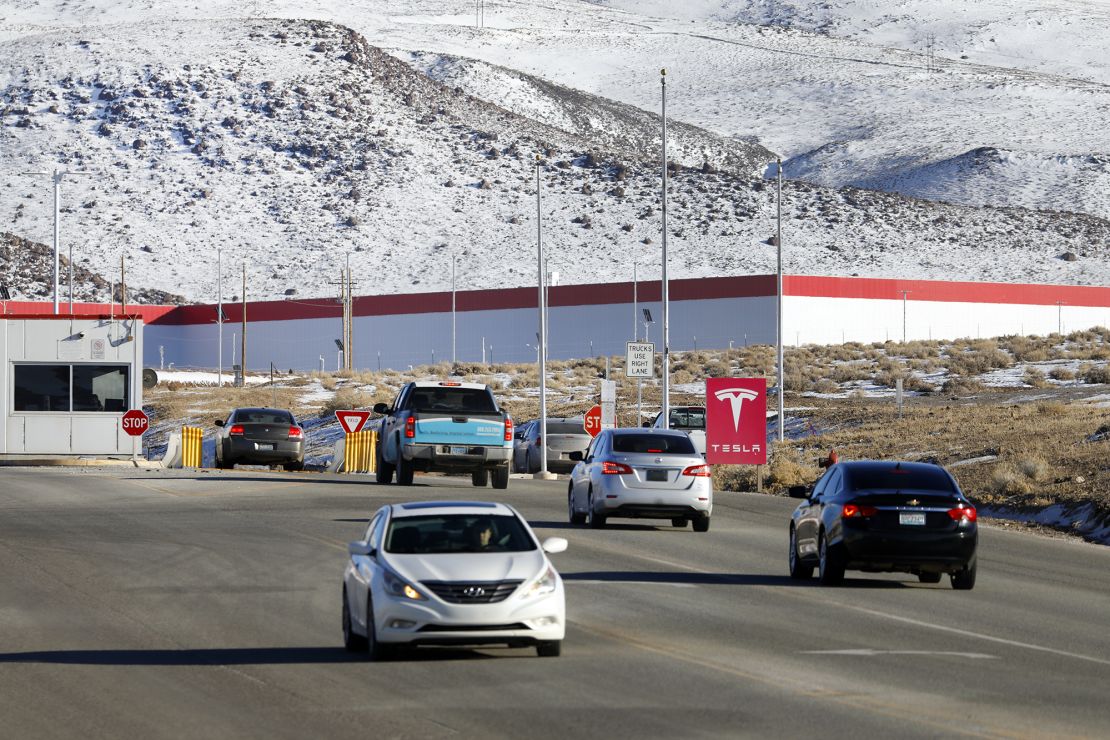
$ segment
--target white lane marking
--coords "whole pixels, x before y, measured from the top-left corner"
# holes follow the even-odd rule
[[[819,655],[853,656],[868,657],[887,655],[939,656],[948,657],[957,657],[973,659],[997,659],[998,656],[980,653],[948,651],[909,650],[886,650],[864,648],[860,649],[824,650],[800,651],[800,654]]]
[[[1110,666],[1110,660],[1099,658],[1094,656],[1066,651],[1035,644],[1023,642],[972,631],[932,623],[907,617],[899,616],[862,607],[845,604],[837,604],[842,607],[878,617],[944,632],[1030,650],[1047,653],[1103,665]]]
[[[664,581],[640,580],[622,580],[584,579],[564,579],[564,584],[571,584],[614,585],[656,585],[683,588],[696,588],[696,584],[670,582]]]

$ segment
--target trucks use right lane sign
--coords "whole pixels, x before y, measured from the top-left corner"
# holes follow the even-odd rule
[[[627,349],[625,370],[626,377],[650,379],[654,377],[654,343],[642,342],[626,342]]]

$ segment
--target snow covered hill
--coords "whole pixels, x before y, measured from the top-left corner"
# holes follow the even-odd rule
[[[452,254],[459,258],[460,289],[532,284],[534,277],[535,154],[540,153],[545,244],[564,282],[631,279],[633,261],[647,278],[659,267],[659,67],[668,68],[669,155],[676,164],[669,205],[673,277],[770,271],[774,264],[772,187],[761,179],[776,153],[786,162],[785,227],[786,266],[790,272],[1110,284],[1110,173],[1105,115],[1110,99],[1098,62],[1087,76],[1070,74],[1068,60],[1085,55],[1083,42],[1015,69],[999,69],[985,56],[939,58],[931,72],[919,48],[866,33],[873,3],[743,2],[621,3],[486,1],[486,27],[474,28],[473,3],[431,0],[291,2],[72,0],[63,6],[31,0],[8,0],[0,15],[0,102],[0,230],[46,245],[52,238],[50,178],[25,173],[60,168],[94,173],[63,181],[62,235],[79,265],[109,276],[124,253],[135,283],[210,302],[216,295],[216,249],[223,250],[225,297],[238,295],[240,264],[247,265],[249,298],[328,296],[348,258],[363,294],[445,289]],[[1077,2],[1055,4],[1055,19],[1087,18],[1093,31],[1110,28],[1094,6]],[[976,4],[998,29],[1006,23],[999,0]],[[906,10],[885,26],[908,29]],[[104,290],[87,280],[80,300]],[[686,8],[688,17],[666,17],[670,6]],[[41,294],[41,283],[12,293]]]

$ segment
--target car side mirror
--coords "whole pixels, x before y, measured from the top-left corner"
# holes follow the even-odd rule
[[[575,450],[569,453],[568,457],[572,461],[578,462],[584,460],[583,452]]]
[[[382,402],[374,404],[373,410],[375,413],[382,414],[389,414],[390,410],[388,405]]]
[[[368,556],[371,557],[376,554],[376,550],[368,542],[354,541],[348,543],[348,550],[349,554],[354,555]]]
[[[223,427],[225,423],[224,420],[218,419],[213,423],[218,427]]]
[[[554,554],[564,552],[568,546],[568,542],[565,538],[557,537],[552,537],[542,541],[542,549],[547,553]]]
[[[790,498],[804,499],[808,498],[809,487],[804,485],[796,485],[788,488],[788,494]]]
[[[651,422],[643,422],[641,426],[643,427],[641,428],[650,428],[651,426]]]

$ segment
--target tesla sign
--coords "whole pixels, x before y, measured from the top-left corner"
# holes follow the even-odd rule
[[[761,465],[767,462],[766,439],[766,378],[706,378],[706,461],[711,464],[736,464]]]

